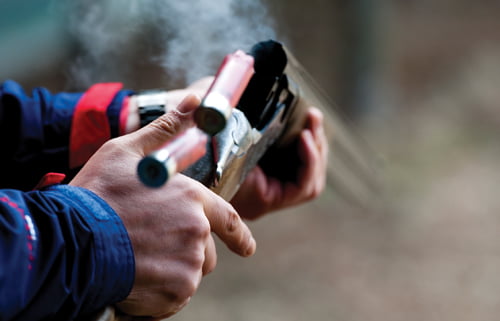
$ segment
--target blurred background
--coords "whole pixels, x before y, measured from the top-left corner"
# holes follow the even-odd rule
[[[370,1],[366,0],[275,0],[261,4],[257,1],[201,0],[173,7],[165,1],[74,1],[59,2],[0,0],[0,80],[15,79],[28,89],[41,85],[54,91],[83,89],[94,81],[123,81],[128,88],[179,87],[213,69],[238,40],[251,41],[238,36],[275,37],[286,44],[335,103],[335,113],[349,119],[349,130],[358,137],[366,159],[375,168],[373,177],[362,177],[361,182],[377,182],[369,197],[354,201],[336,188],[339,182],[332,182],[322,196],[314,202],[249,223],[258,241],[258,251],[252,258],[242,259],[233,255],[220,243],[218,248],[219,260],[217,269],[203,280],[198,293],[184,310],[170,319],[180,321],[203,320],[236,321],[375,320],[497,320],[500,312],[500,201],[497,193],[500,189],[500,108],[500,18],[500,2],[455,0]]]

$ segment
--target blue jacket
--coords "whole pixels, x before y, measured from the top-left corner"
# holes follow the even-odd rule
[[[91,314],[103,306],[123,300],[131,290],[135,268],[132,247],[123,223],[114,211],[100,198],[88,190],[62,184],[53,185],[39,190],[31,190],[44,173],[55,172],[67,173],[70,178],[78,168],[70,168],[71,146],[72,129],[86,127],[76,124],[75,112],[86,93],[62,93],[54,95],[41,88],[33,90],[32,96],[28,96],[16,82],[8,81],[0,85],[0,145],[2,149],[0,160],[0,276],[0,320],[71,320],[78,316]],[[122,103],[131,92],[115,89],[107,95],[111,97],[104,109],[108,127],[108,139],[118,135],[119,117]]]

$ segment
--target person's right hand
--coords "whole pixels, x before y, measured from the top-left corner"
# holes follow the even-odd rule
[[[163,187],[154,189],[146,187],[138,180],[136,172],[137,164],[144,156],[160,146],[175,134],[192,125],[191,114],[199,103],[199,99],[194,96],[188,96],[179,106],[177,110],[171,111],[145,127],[135,132],[110,141],[103,145],[69,184],[87,188],[100,196],[116,211],[123,221],[132,243],[136,265],[134,286],[128,297],[117,305],[119,309],[130,315],[165,318],[180,310],[195,292],[203,275],[214,269],[216,262],[216,251],[211,232],[215,233],[233,251],[242,256],[248,256],[254,253],[256,245],[250,231],[231,205],[196,181],[180,174],[175,175]]]

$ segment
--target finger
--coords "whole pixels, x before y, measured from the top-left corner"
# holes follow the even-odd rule
[[[205,213],[210,223],[211,229],[228,247],[230,249],[237,254],[245,257],[254,254],[256,247],[256,243],[249,228],[241,219],[234,208],[227,202],[212,192],[206,199],[204,206]]]
[[[315,107],[310,107],[307,112],[307,123],[306,127],[310,129],[321,127],[324,119],[323,112],[319,109]]]
[[[214,240],[211,234],[208,238],[207,243],[205,250],[205,260],[202,267],[202,274],[205,275],[213,271],[215,268],[217,260],[216,248]]]
[[[192,83],[188,86],[188,89],[191,89],[205,91],[202,93],[205,93],[208,89],[214,80],[216,78],[213,76],[206,76],[208,77],[204,77]]]
[[[316,170],[318,179],[316,181],[316,187],[317,193],[321,192],[324,188],[326,184],[326,171],[328,160],[328,151],[329,147],[327,138],[324,126],[324,118],[322,113],[319,109],[315,108],[311,108],[310,112],[311,122],[311,131],[317,147],[319,152],[319,158],[317,161]]]
[[[315,163],[319,158],[319,151],[311,131],[312,130],[306,129],[301,133],[300,139],[299,150],[299,155],[303,164],[302,171],[301,169],[299,182],[307,182],[314,178],[315,170]]]
[[[328,143],[323,124],[324,118],[323,114],[319,109],[312,107],[308,109],[307,117],[306,128],[309,129],[308,134],[305,130],[302,143],[301,156],[304,163],[304,170],[302,180],[303,184],[309,182],[308,186],[311,199],[312,198],[316,197],[324,188],[326,184],[326,177],[325,173],[328,155]]]
[[[284,194],[284,190],[280,181],[271,177],[268,177],[260,167],[258,166],[252,169],[245,179],[238,191],[231,201],[231,203],[235,206],[241,218],[249,220],[255,220],[264,214],[282,206],[285,198]]]
[[[308,114],[311,132],[312,132],[314,139],[322,157],[321,159],[326,162],[328,151],[328,141],[325,130],[324,125],[324,117],[322,112],[317,108],[313,107],[309,109]]]
[[[315,197],[319,194],[319,188],[322,184],[316,183],[324,179],[322,171],[319,169],[323,166],[322,164],[320,152],[313,137],[311,130],[307,129],[302,132],[299,147],[299,154],[303,163],[303,167],[299,172],[299,183],[298,188],[305,199],[311,199]]]
[[[193,125],[192,116],[192,111],[194,111],[200,103],[199,97],[195,95],[189,95],[178,105],[177,109],[167,113],[160,117],[143,128],[127,136],[127,138],[134,147],[139,146],[144,155],[161,146],[170,139],[177,134]]]

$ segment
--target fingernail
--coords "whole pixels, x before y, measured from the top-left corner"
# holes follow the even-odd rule
[[[198,106],[200,102],[200,97],[194,94],[190,94],[184,98],[181,103],[177,106],[177,110],[181,113],[186,114],[184,113],[189,113],[195,110]]]
[[[251,236],[250,236],[247,249],[245,252],[245,256],[250,256],[254,254],[256,250],[256,243],[255,239]]]

